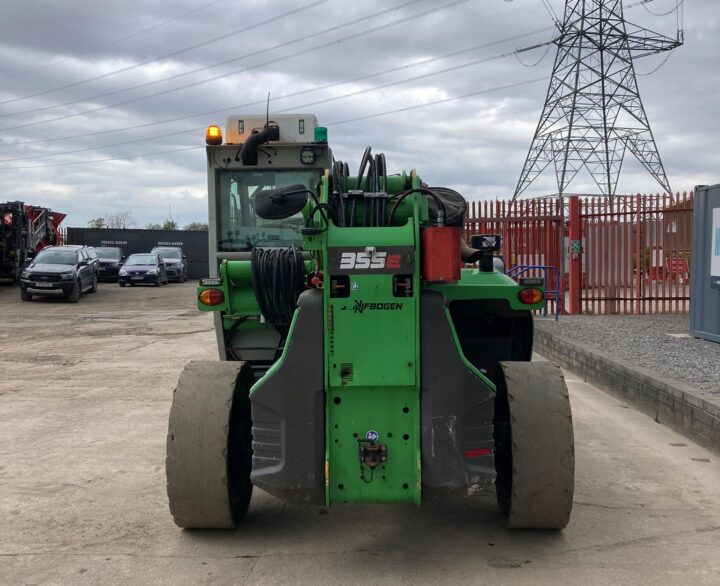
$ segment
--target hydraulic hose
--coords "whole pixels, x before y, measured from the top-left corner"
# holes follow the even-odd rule
[[[305,269],[301,251],[293,245],[289,248],[273,249],[253,248],[251,262],[252,288],[262,314],[268,323],[272,324],[285,339],[297,304],[298,297],[305,288]]]

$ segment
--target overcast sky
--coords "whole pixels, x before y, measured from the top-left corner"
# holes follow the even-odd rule
[[[206,220],[204,126],[224,122],[228,114],[264,112],[263,99],[271,92],[271,112],[312,112],[327,126],[334,155],[356,168],[365,145],[386,153],[390,171],[414,168],[427,183],[456,187],[470,199],[512,196],[540,115],[556,48],[523,53],[521,62],[514,56],[491,58],[553,38],[552,21],[541,0],[240,0],[4,0],[0,35],[0,201],[19,200],[69,213],[65,226],[84,226],[91,218],[129,210],[137,228],[172,217],[181,224]],[[720,181],[720,63],[720,12],[717,0],[686,0],[684,13],[686,41],[655,74],[637,77],[643,100],[671,185],[677,191]],[[627,20],[673,37],[676,33],[676,15],[655,16],[673,9],[677,0],[658,0],[626,10]],[[620,180],[618,192],[654,192],[661,188],[628,155]],[[528,190],[528,196],[556,193],[555,174],[547,172]],[[635,61],[638,73],[650,72],[663,62],[664,54]],[[579,176],[571,188],[581,193],[598,192],[587,178]],[[413,109],[351,122],[346,121],[406,108]],[[564,1],[548,0],[558,14],[562,14]]]

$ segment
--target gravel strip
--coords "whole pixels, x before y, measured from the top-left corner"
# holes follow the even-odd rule
[[[581,342],[588,346],[596,348],[607,354],[655,371],[661,376],[673,378],[707,393],[720,394],[720,344],[700,339],[689,337],[689,317],[684,315],[608,316],[582,316],[562,316],[558,322],[548,319],[536,319],[536,327],[548,332]]]

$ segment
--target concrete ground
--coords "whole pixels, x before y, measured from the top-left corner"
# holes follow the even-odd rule
[[[567,373],[576,425],[577,481],[573,517],[565,532],[507,532],[501,525],[492,493],[458,506],[417,508],[401,506],[338,506],[328,510],[286,505],[257,490],[245,525],[236,532],[181,531],[173,523],[167,509],[164,480],[164,450],[167,416],[175,380],[187,359],[214,359],[215,349],[210,317],[194,311],[193,283],[146,289],[102,285],[97,295],[84,295],[76,306],[52,299],[21,303],[16,288],[0,288],[0,584],[235,584],[459,583],[532,584],[720,584],[720,467],[715,456]]]

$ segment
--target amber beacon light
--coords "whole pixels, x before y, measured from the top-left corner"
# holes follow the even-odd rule
[[[215,125],[209,125],[206,130],[206,141],[207,145],[221,145],[223,140],[222,134],[222,130],[219,126]]]

